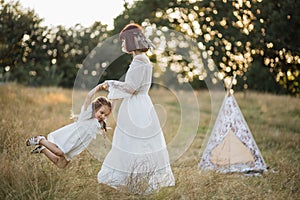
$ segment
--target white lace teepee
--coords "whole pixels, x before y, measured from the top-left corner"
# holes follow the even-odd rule
[[[256,144],[248,126],[238,105],[234,97],[231,93],[232,79],[229,83],[225,83],[227,90],[227,94],[224,99],[209,140],[201,158],[200,165],[200,170],[213,170],[224,173],[235,172],[248,173],[246,174],[257,173],[262,173],[267,171],[267,167]]]

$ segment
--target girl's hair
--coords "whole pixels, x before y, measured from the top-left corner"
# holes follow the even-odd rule
[[[137,50],[143,52],[147,52],[151,47],[151,43],[145,36],[142,32],[142,28],[140,25],[133,23],[126,25],[120,33],[119,38],[120,36],[120,40],[124,40],[125,41],[125,45],[126,51],[131,52]]]
[[[95,112],[96,112],[104,105],[108,106],[110,109],[110,110],[112,109],[112,105],[111,101],[110,101],[106,98],[102,96],[98,97],[92,102],[92,116],[94,116]],[[102,121],[104,122],[98,122],[101,123],[102,127],[105,131],[107,131],[106,128],[106,122]]]

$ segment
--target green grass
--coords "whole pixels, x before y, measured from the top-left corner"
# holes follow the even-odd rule
[[[102,163],[95,158],[89,151],[85,151],[73,160],[67,168],[63,170],[57,168],[42,155],[30,155],[30,148],[25,146],[26,138],[38,134],[46,134],[58,128],[71,122],[69,118],[72,105],[72,90],[48,87],[38,88],[32,88],[14,84],[0,85],[0,102],[1,108],[0,131],[0,175],[1,179],[0,186],[0,199],[299,199],[300,189],[300,100],[292,97],[258,93],[249,91],[246,96],[242,93],[236,93],[235,96],[265,161],[270,168],[269,172],[259,177],[247,177],[237,174],[220,174],[213,172],[199,173],[198,165],[200,158],[200,153],[211,120],[211,111],[210,98],[207,91],[198,92],[200,111],[200,125],[192,144],[176,162],[172,163],[172,167],[176,181],[176,187],[164,188],[157,193],[146,196],[133,195],[125,192],[119,192],[106,186],[97,183],[97,175]],[[171,140],[178,128],[180,111],[175,97],[162,90],[152,90],[150,94],[154,104],[160,104],[161,113],[168,113],[163,128],[167,143]],[[108,121],[110,126],[114,127],[115,122],[112,118]],[[113,137],[111,131],[109,138]]]

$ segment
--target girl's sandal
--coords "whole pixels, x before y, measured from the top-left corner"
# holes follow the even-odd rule
[[[28,139],[27,138],[26,145],[29,146],[39,145],[39,143],[41,139],[45,139],[45,137],[43,136],[33,136],[35,137],[32,137]]]
[[[42,150],[46,148],[45,147],[41,145],[37,146],[33,151],[32,149],[31,154],[41,153]]]

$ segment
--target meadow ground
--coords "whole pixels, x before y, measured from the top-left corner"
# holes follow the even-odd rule
[[[176,186],[162,189],[157,193],[145,196],[135,195],[125,192],[119,192],[106,186],[97,183],[97,174],[103,163],[92,154],[93,150],[85,151],[73,160],[65,170],[58,169],[43,156],[30,154],[30,148],[25,146],[26,138],[38,134],[46,134],[58,128],[71,122],[69,118],[72,105],[72,90],[50,87],[32,88],[14,84],[0,85],[0,102],[1,108],[0,131],[0,199],[265,199],[300,199],[300,99],[287,96],[279,96],[254,92],[236,93],[235,97],[266,163],[270,171],[261,176],[249,177],[238,174],[221,174],[213,172],[205,172],[199,173],[198,165],[203,142],[207,135],[208,125],[211,120],[210,97],[208,91],[200,91],[198,95],[202,97],[199,101],[201,122],[196,135],[191,145],[179,159],[172,163],[172,167],[176,181]],[[174,131],[178,128],[179,112],[178,105],[164,90],[156,89],[150,92],[152,100],[161,104],[159,113],[168,113],[164,127],[164,131],[167,143],[172,139]],[[114,119],[109,119],[109,125],[114,127]],[[110,139],[113,132],[111,130],[109,137]],[[104,147],[101,143],[99,148]]]

